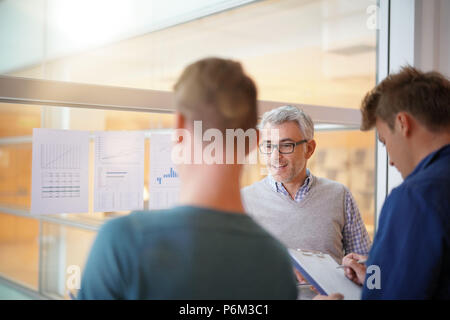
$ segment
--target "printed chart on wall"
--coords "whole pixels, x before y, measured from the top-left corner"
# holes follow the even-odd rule
[[[152,134],[150,141],[150,184],[149,188],[150,192],[149,199],[149,209],[163,209],[175,206],[178,201],[179,197],[180,182],[178,174],[171,158],[172,145],[171,134]]]
[[[94,187],[94,211],[103,212],[133,210],[138,210],[143,209],[144,169],[144,133],[139,131],[132,132],[122,131],[95,132],[95,164]]]
[[[31,214],[79,213],[88,212],[88,183],[89,149],[89,132],[80,131],[36,128],[33,131],[32,164],[32,191]]]

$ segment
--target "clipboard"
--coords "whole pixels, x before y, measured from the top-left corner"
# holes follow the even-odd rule
[[[314,286],[321,295],[329,295],[333,293],[340,293],[344,295],[344,300],[360,300],[361,298],[362,288],[350,280],[346,277],[343,269],[337,267],[339,266],[330,255],[317,251],[294,249],[289,248],[288,251],[295,267],[310,284]]]

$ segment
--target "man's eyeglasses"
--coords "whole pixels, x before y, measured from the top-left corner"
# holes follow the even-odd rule
[[[278,149],[279,153],[282,154],[289,154],[294,152],[295,146],[308,142],[308,141],[309,140],[305,139],[297,142],[289,142],[277,144],[266,143],[262,143],[259,145],[259,149],[261,153],[266,154],[271,154],[275,148]]]

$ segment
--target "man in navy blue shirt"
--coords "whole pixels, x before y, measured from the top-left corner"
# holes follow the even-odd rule
[[[450,81],[437,72],[423,73],[411,67],[405,67],[397,74],[390,75],[365,96],[361,108],[363,120],[361,130],[368,130],[376,126],[379,139],[385,146],[389,155],[390,163],[398,169],[404,179],[403,183],[392,191],[384,203],[379,220],[379,226],[366,265],[357,262],[362,256],[355,254],[348,254],[343,260],[347,277],[363,286],[362,299],[450,299]]]

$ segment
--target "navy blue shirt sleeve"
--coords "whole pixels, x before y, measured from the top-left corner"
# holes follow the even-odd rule
[[[129,273],[133,257],[126,257],[133,250],[129,250],[131,245],[133,233],[129,231],[129,223],[127,217],[113,219],[104,224],[100,229],[92,247],[85,266],[82,277],[81,286],[77,299],[123,299],[127,298],[123,294],[129,280]]]
[[[367,265],[377,265],[380,269],[381,278],[380,289],[368,289],[367,280],[371,275],[367,274],[362,296],[363,299],[430,299],[437,286],[442,260],[445,231],[439,218],[439,204],[433,203],[432,186],[421,185],[404,185],[393,190],[386,202],[380,215],[379,228],[372,247]]]

